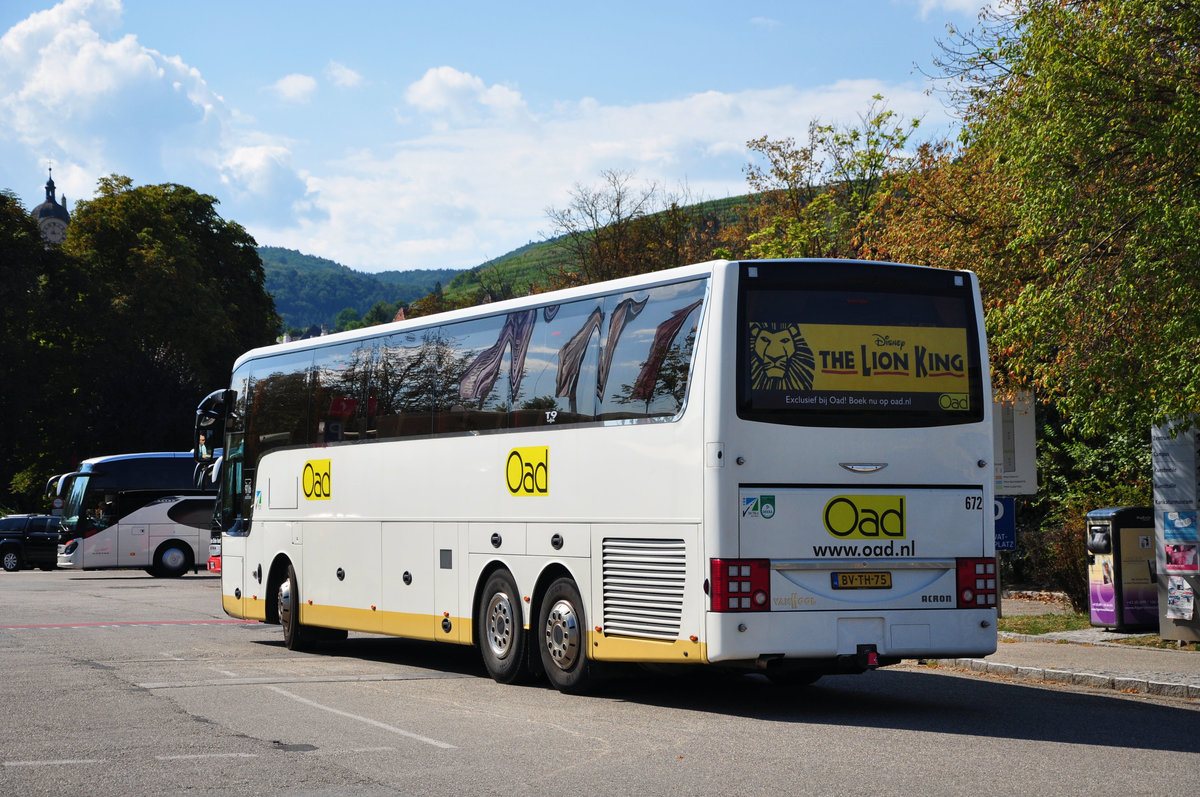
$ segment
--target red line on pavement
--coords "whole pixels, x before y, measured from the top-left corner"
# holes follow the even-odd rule
[[[192,625],[197,624],[244,624],[251,625],[258,624],[258,621],[252,621],[236,619],[218,619],[214,620],[175,620],[153,621],[122,621],[78,623],[21,625],[0,625],[0,630],[7,629],[42,629],[65,628],[94,627],[163,625],[178,624]]]

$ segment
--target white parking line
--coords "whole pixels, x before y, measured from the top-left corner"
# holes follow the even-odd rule
[[[359,721],[390,732],[443,749],[456,749],[456,746],[395,727],[381,722],[317,703],[275,686],[265,686],[270,690],[299,702],[340,716]]]
[[[161,756],[155,756],[157,760],[164,761],[187,760],[217,758],[256,758],[258,754],[244,753],[209,753],[207,754],[185,754]]]
[[[56,760],[37,760],[15,761],[4,761],[2,766],[9,767],[26,766],[30,767],[41,766],[54,766],[105,763],[103,759],[58,759]]]

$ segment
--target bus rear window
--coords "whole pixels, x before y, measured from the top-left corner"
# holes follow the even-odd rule
[[[856,263],[831,263],[743,266],[739,312],[739,416],[750,420],[797,425],[886,427],[940,425],[980,421],[983,416],[983,384],[976,307],[968,276],[962,272]]]

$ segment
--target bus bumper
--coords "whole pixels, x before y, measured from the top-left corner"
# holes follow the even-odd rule
[[[57,567],[62,568],[78,568],[82,566],[82,539],[75,539],[64,545],[58,546],[57,559]]]
[[[994,653],[997,646],[997,617],[995,609],[949,609],[945,610],[890,610],[880,613],[843,611],[839,612],[787,612],[707,613],[707,656],[709,662],[765,662],[780,659],[835,661],[858,656],[867,649],[887,659],[980,657]]]

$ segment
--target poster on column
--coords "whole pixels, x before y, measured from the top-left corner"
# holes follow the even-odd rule
[[[1170,576],[1168,583],[1166,617],[1175,620],[1192,620],[1194,616],[1194,596],[1192,588],[1184,578],[1176,576]]]

